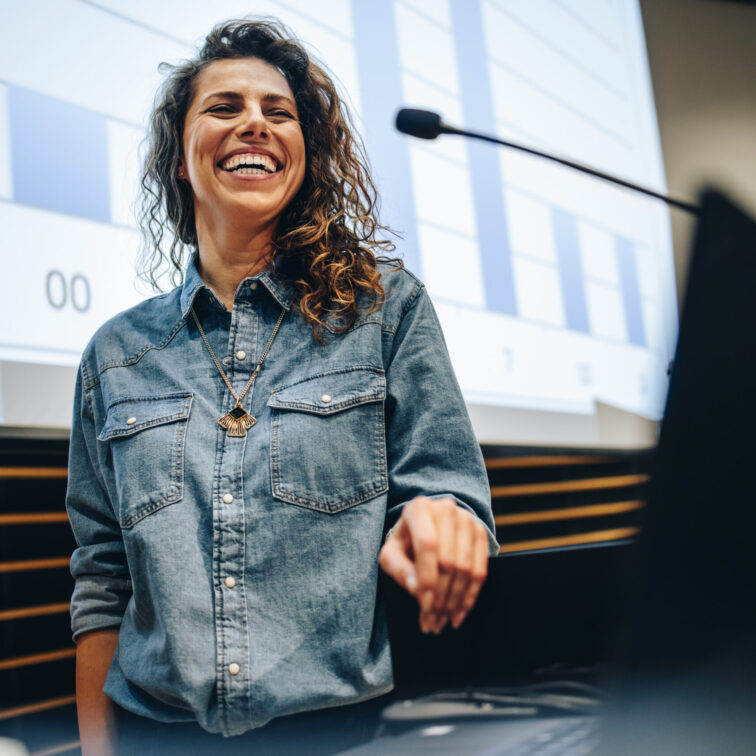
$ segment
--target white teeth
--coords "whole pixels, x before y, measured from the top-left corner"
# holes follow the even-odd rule
[[[243,167],[233,171],[238,174],[249,175],[266,174],[267,176],[267,171],[261,168],[253,167]]]
[[[249,172],[247,168],[260,169],[254,172],[274,173],[278,167],[275,160],[268,156],[257,153],[246,153],[233,156],[222,163],[222,168],[227,171],[238,169],[238,172]],[[238,166],[246,166],[241,168]]]

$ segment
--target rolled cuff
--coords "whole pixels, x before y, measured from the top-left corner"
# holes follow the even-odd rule
[[[131,579],[97,575],[77,576],[70,607],[72,636],[74,641],[84,632],[120,626],[127,605],[132,595]]]

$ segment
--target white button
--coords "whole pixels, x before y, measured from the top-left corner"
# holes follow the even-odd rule
[[[224,365],[228,365],[229,363],[229,359],[230,358],[226,357],[222,359],[222,362]]]
[[[321,401],[324,403],[330,403],[332,399],[331,395],[325,394],[321,396]]]
[[[222,501],[227,504],[231,504],[234,500],[234,496],[229,493],[223,494]]]
[[[234,577],[230,576],[226,577],[225,582],[226,587],[230,588],[234,588],[236,584],[236,581]]]
[[[240,666],[236,663],[231,663],[228,668],[229,673],[232,675],[236,675],[238,674],[240,670]]]
[[[136,423],[137,418],[135,417],[131,417],[126,420],[127,425],[131,425],[135,423]]]
[[[250,284],[250,288],[251,290],[255,290],[257,287],[258,286],[257,281],[252,281]]]
[[[242,350],[240,350],[236,352],[236,358],[239,360],[244,360],[246,357],[246,352]]]

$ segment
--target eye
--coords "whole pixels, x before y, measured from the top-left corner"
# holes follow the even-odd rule
[[[214,113],[230,113],[234,111],[231,106],[227,104],[219,104],[213,106],[209,108],[207,112]]]
[[[286,118],[293,119],[295,116],[288,111],[283,109],[276,109],[269,112],[269,116],[279,118]]]

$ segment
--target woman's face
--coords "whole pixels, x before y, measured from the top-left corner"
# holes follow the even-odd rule
[[[189,105],[184,126],[180,174],[190,183],[194,195],[195,215],[198,231],[203,227],[211,229],[219,224],[274,226],[301,186],[305,172],[305,146],[294,97],[284,76],[268,63],[256,58],[214,60],[196,78],[194,95]]]

